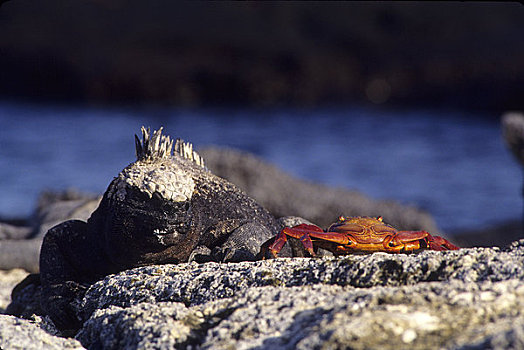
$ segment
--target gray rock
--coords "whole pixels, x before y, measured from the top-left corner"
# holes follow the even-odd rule
[[[369,289],[323,285],[290,288],[264,287],[260,290],[249,289],[243,292],[232,302],[225,301],[213,304],[208,309],[221,311],[225,308],[229,309],[228,317],[210,330],[201,344],[202,349],[229,349],[232,345],[237,349],[259,348],[270,349],[339,349],[343,348],[360,349],[380,348],[395,349],[409,347],[422,349],[443,347],[450,348],[485,342],[509,332],[517,333],[524,323],[524,317],[514,310],[522,310],[524,306],[524,283],[516,279],[484,285],[454,281],[446,284],[437,282],[422,284],[412,287],[376,287]],[[522,342],[523,338],[520,334],[515,336],[514,343]]]
[[[522,329],[524,325],[524,283],[516,278],[504,281],[480,283],[458,281],[425,283],[414,286],[359,288],[320,284],[297,287],[252,287],[241,290],[232,297],[187,307],[180,303],[141,303],[125,308],[112,306],[106,309],[96,310],[77,337],[85,346],[108,349],[149,347],[157,349],[191,346],[204,349],[300,349],[323,348],[329,349],[352,348],[358,349],[381,348],[393,349],[406,347],[423,349],[441,347],[447,348],[491,346],[504,349],[509,343],[518,348],[524,340]]]
[[[517,160],[521,165],[524,165],[524,114],[519,112],[508,112],[502,116],[502,121],[503,137],[507,145]]]
[[[7,223],[0,222],[0,240],[15,240],[24,239],[28,238],[31,234],[33,229],[27,226],[20,226]]]
[[[69,189],[64,191],[44,191],[39,197],[36,211],[34,215],[34,231],[33,235],[37,237],[43,237],[48,230],[54,226],[68,220],[87,220],[98,206],[102,197],[81,192],[74,189]]]
[[[0,314],[4,312],[8,305],[11,301],[11,292],[15,286],[27,276],[27,272],[21,269],[15,269],[11,270],[5,271],[0,270]]]
[[[524,337],[520,334],[524,319],[520,311],[524,306],[524,282],[514,279],[481,285],[476,283],[455,281],[449,283],[433,282],[410,287],[377,287],[366,289],[328,285],[316,285],[290,288],[269,286],[242,290],[233,297],[187,308],[179,303],[142,303],[126,308],[112,307],[94,314],[77,337],[86,345],[108,349],[149,347],[160,349],[192,345],[204,349],[302,349],[323,348],[330,349],[351,348],[358,349],[381,348],[455,348],[470,345],[492,344],[501,348],[508,344],[522,344]],[[153,333],[156,337],[148,341]],[[512,338],[504,338],[509,333]]]
[[[29,350],[33,349],[37,350],[44,349],[84,349],[80,342],[74,339],[60,337],[53,334],[52,326],[46,325],[47,321],[40,318],[36,318],[32,321],[6,315],[0,315],[0,349],[25,349]]]
[[[507,252],[499,249],[474,248],[443,252],[427,251],[413,255],[378,253],[367,255],[352,255],[335,258],[327,257],[320,259],[280,259],[230,264],[211,263],[201,264],[192,263],[188,264],[150,266],[129,270],[110,276],[94,284],[87,292],[81,303],[82,317],[86,319],[97,309],[106,308],[112,305],[126,307],[143,302],[154,303],[167,301],[174,302],[181,302],[187,305],[196,305],[219,299],[233,297],[237,292],[251,287],[274,286],[288,287],[321,284],[368,288],[376,286],[392,286],[413,285],[421,282],[457,280],[467,282],[500,281],[510,279],[524,279],[524,247],[523,240],[516,243]]]
[[[63,191],[46,191],[42,192],[39,198],[37,206],[32,220],[29,220],[30,226],[18,226],[6,223],[0,223],[0,270],[8,270],[16,268],[21,268],[31,272],[39,272],[39,258],[43,237],[50,228],[64,221],[76,219],[81,220],[86,220],[97,207],[101,198],[90,194],[87,194],[71,189]]]
[[[386,222],[401,230],[425,230],[433,234],[441,234],[432,218],[428,213],[416,208],[399,204],[392,201],[374,200],[358,192],[340,188],[335,188],[309,182],[293,177],[276,167],[251,154],[231,149],[213,148],[199,149],[200,154],[206,159],[206,165],[217,175],[227,179],[242,189],[249,195],[254,198],[276,217],[289,216],[295,216],[302,217],[324,228],[335,222],[340,215],[351,216],[382,216]]]
[[[10,240],[0,240],[0,270],[8,270],[17,268],[21,268],[30,272],[37,272],[39,269],[39,254],[42,241],[42,237],[38,237],[32,239]]]
[[[382,253],[320,258],[284,258],[254,262],[163,265],[141,267],[109,276],[91,286],[84,297],[76,303],[77,314],[85,322],[76,337],[86,348],[115,349],[151,348],[156,349],[186,348],[201,349],[329,349],[352,348],[356,349],[437,348],[488,349],[522,348],[524,341],[524,239],[504,248],[478,248],[444,252],[426,251],[418,254],[400,255]],[[29,285],[24,288],[35,288],[32,293],[38,298],[38,286]],[[29,293],[19,292],[28,304]]]
[[[181,303],[169,303],[145,303],[138,304],[128,308],[113,307],[95,312],[91,319],[87,321],[77,337],[90,348],[115,349],[137,349],[141,348],[164,349],[183,348],[191,344],[199,344],[199,339],[206,333],[203,329],[208,321],[200,310],[188,308]],[[101,324],[105,325],[102,332],[100,328]]]

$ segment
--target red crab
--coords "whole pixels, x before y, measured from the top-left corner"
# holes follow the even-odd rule
[[[398,231],[393,227],[383,222],[382,217],[346,217],[341,216],[337,222],[333,224],[325,231],[316,225],[302,224],[291,228],[286,227],[273,239],[265,243],[262,247],[263,257],[268,250],[273,257],[277,256],[286,242],[288,236],[300,240],[311,256],[315,256],[314,247],[326,249],[337,255],[356,253],[386,252],[395,253],[409,252],[422,249],[440,250],[454,250],[461,249],[442,237],[432,235],[425,231]]]

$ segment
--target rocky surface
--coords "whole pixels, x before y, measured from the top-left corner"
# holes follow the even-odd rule
[[[26,320],[12,316],[0,314],[0,349],[17,349],[38,350],[42,349],[49,350],[54,349],[58,350],[63,349],[84,349],[80,342],[74,339],[59,337],[53,334],[52,330],[43,328],[41,318],[35,316],[35,321]]]
[[[26,314],[27,319],[4,314],[11,301],[11,293],[14,287],[28,275],[27,271],[20,269],[14,269],[7,271],[0,270],[0,349],[4,350],[13,349],[32,349],[36,350],[45,349],[83,349],[82,345],[76,340],[57,336],[58,332],[47,318],[34,315],[30,312]],[[32,311],[36,311],[33,306]]]
[[[418,254],[400,255],[381,253],[317,259],[303,258],[285,258],[255,262],[160,265],[138,268],[107,277],[91,286],[84,297],[77,301],[77,315],[85,323],[75,337],[86,348],[117,349],[121,348],[268,349],[405,348],[518,348],[524,347],[524,240],[520,240],[505,249],[493,248],[477,248],[443,252],[426,251]],[[45,317],[32,316],[33,322],[2,315],[0,326],[17,322],[23,326],[23,331],[39,334],[46,329],[54,344],[65,339],[53,335],[54,330]],[[0,347],[5,346],[6,339],[0,336]]]

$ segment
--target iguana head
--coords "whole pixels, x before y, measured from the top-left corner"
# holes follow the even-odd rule
[[[192,236],[193,215],[191,201],[196,186],[192,175],[197,168],[199,172],[205,169],[202,158],[192,150],[192,145],[179,140],[175,142],[173,154],[173,142],[169,136],[162,135],[162,128],[152,133],[142,126],[142,141],[135,135],[136,152],[137,160],[122,170],[109,186],[103,201],[104,208],[99,210],[103,218],[104,231],[109,251],[113,250],[118,259],[129,259],[143,263],[159,262],[176,262],[184,259],[183,255],[192,251],[198,237]],[[172,252],[168,254],[170,261],[162,261],[161,254],[175,246],[179,252],[178,256]]]
[[[129,189],[138,190],[151,198],[155,193],[166,200],[177,202],[182,202],[190,199],[195,188],[195,184],[188,169],[189,165],[189,160],[203,167],[203,160],[197,153],[192,150],[192,145],[177,138],[175,146],[175,155],[173,155],[173,142],[169,136],[162,135],[162,127],[151,135],[150,130],[142,127],[142,141],[135,135],[136,152],[137,160],[124,169],[115,180],[115,186],[112,190],[111,195],[116,196],[118,200],[125,201]],[[178,157],[177,161],[173,161],[174,157]]]

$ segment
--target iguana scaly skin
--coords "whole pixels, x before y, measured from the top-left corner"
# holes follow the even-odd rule
[[[48,231],[42,245],[40,260],[41,281],[43,289],[42,307],[60,329],[78,329],[81,323],[75,316],[73,301],[84,293],[87,286],[109,274],[144,265],[185,262],[189,260],[204,261],[208,260],[227,261],[253,260],[262,243],[277,233],[279,229],[274,217],[234,185],[210,173],[204,166],[203,160],[192,148],[191,144],[177,140],[173,148],[173,140],[161,134],[162,129],[152,133],[142,127],[142,141],[135,135],[137,160],[125,168],[110,184],[103,197],[99,206],[87,221],[71,220],[58,225]]]

